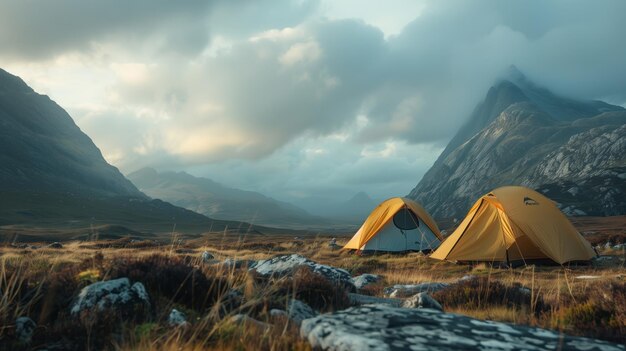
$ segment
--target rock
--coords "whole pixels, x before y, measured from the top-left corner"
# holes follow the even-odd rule
[[[470,275],[464,275],[463,277],[459,278],[457,282],[459,283],[462,282],[473,280],[478,278],[477,276],[469,274]]]
[[[385,304],[396,307],[400,307],[403,303],[403,299],[391,298],[383,298],[353,293],[349,293],[348,296],[350,300],[351,305],[355,306],[355,305],[378,304]]]
[[[17,340],[21,343],[27,344],[30,343],[36,327],[36,323],[30,318],[25,316],[23,316],[16,319],[15,325],[15,332]]]
[[[459,315],[445,313],[430,309],[415,309],[399,308],[382,305],[366,305],[319,316],[303,321],[299,333],[317,350],[364,350],[515,350],[592,350],[615,351],[624,350],[623,346],[604,341],[563,335],[555,331],[481,320]]]
[[[338,245],[336,242],[336,238],[333,238],[329,241],[328,246],[333,250],[337,250],[342,248],[342,246]]]
[[[442,290],[448,287],[450,284],[446,283],[434,282],[428,282],[424,283],[408,285],[400,285],[400,284],[385,288],[383,291],[386,296],[393,298],[403,298],[412,296],[420,292],[434,292]]]
[[[255,326],[261,329],[267,330],[271,328],[271,325],[268,324],[257,320],[248,316],[249,315],[241,314],[237,314],[231,317],[230,317],[228,321],[233,324],[242,325],[246,327],[251,326]]]
[[[342,246],[335,244],[329,244],[329,248],[334,251],[336,250],[340,250],[342,247]]]
[[[425,292],[421,292],[408,299],[403,302],[402,307],[407,308],[425,308],[434,309],[439,311],[443,311],[442,306],[433,298]]]
[[[271,309],[270,312],[270,316],[275,317],[283,317],[288,318],[288,314],[287,311],[279,309]]]
[[[283,255],[266,260],[260,260],[249,269],[255,271],[260,274],[266,276],[277,276],[279,277],[291,275],[297,268],[304,266],[310,267],[313,272],[323,276],[330,281],[336,283],[340,283],[354,290],[354,286],[352,282],[352,278],[349,272],[343,269],[333,267],[317,263],[297,254]]]
[[[150,308],[150,299],[142,283],[136,282],[131,286],[128,278],[120,278],[112,280],[99,282],[91,284],[82,289],[71,308],[71,315],[81,315],[85,312],[90,313],[95,313],[102,312],[106,310],[115,310],[120,312],[133,313],[137,307],[148,309]]]
[[[256,262],[257,261],[251,260],[242,260],[230,258],[226,259],[220,263],[223,268],[230,269],[248,268],[253,266]]]
[[[230,289],[223,297],[221,303],[221,305],[225,307],[229,311],[234,309],[240,306],[243,302],[244,296],[242,292],[236,289]]]
[[[173,327],[183,327],[189,325],[188,321],[187,323],[186,315],[176,309],[172,309],[168,317],[168,324]]]
[[[205,251],[201,254],[201,258],[204,263],[207,263],[214,259],[214,256],[207,251]]]
[[[310,306],[303,302],[295,299],[292,299],[289,304],[288,309],[288,317],[299,325],[303,320],[314,317],[318,314],[310,307]]]
[[[352,279],[352,281],[354,285],[357,289],[361,289],[370,284],[380,281],[381,277],[379,275],[369,274],[362,274]]]
[[[46,247],[51,248],[59,249],[64,247],[63,246],[61,243],[57,242],[54,242],[50,244]]]

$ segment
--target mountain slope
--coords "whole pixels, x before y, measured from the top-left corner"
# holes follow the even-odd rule
[[[141,197],[143,196],[116,168],[106,163],[100,152],[88,136],[81,132],[68,114],[60,107],[46,96],[37,94],[20,79],[0,69],[0,190],[59,191],[68,191],[94,194],[121,195]]]
[[[281,227],[299,227],[320,226],[328,223],[321,218],[311,215],[304,210],[288,203],[279,201],[256,192],[242,190],[226,187],[209,179],[196,177],[184,172],[159,172],[150,168],[145,168],[127,175],[128,178],[142,191],[151,197],[168,201],[174,204],[214,218],[245,221],[265,225],[269,225]]]
[[[213,220],[202,215],[159,200],[152,200],[142,193],[114,167],[108,164],[90,138],[79,129],[68,114],[59,106],[46,96],[37,94],[19,78],[0,69],[0,226],[32,226],[82,228],[103,224],[119,224],[138,230],[158,232],[171,232],[175,226],[177,231],[200,233],[211,229],[219,231],[229,228],[242,232],[262,230],[244,223]]]
[[[474,200],[484,193],[498,186],[519,184],[546,191],[546,195],[559,202],[567,214],[609,215],[626,213],[625,188],[623,178],[626,168],[626,151],[624,126],[626,122],[626,112],[623,108],[596,101],[587,102],[561,98],[545,89],[537,87],[522,76],[517,75],[515,82],[506,79],[490,89],[485,99],[475,110],[469,120],[453,139],[431,168],[408,196],[423,203],[437,218],[462,217]],[[568,191],[574,184],[579,187],[575,196]]]

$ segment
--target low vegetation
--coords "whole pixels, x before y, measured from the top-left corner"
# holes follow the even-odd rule
[[[382,275],[383,281],[370,286],[362,293],[382,297],[384,286],[436,281],[454,283],[450,288],[431,294],[447,311],[481,318],[555,329],[569,334],[585,336],[626,343],[626,285],[623,252],[610,251],[616,258],[609,264],[574,267],[522,267],[514,269],[501,269],[483,265],[472,267],[454,265],[429,259],[422,254],[362,256],[332,250],[323,237],[299,239],[278,237],[270,241],[251,238],[244,242],[210,238],[163,244],[152,242],[108,241],[66,243],[63,248],[17,248],[6,245],[0,249],[0,349],[36,349],[45,346],[59,349],[174,350],[230,350],[253,349],[282,350],[309,350],[308,344],[299,337],[298,326],[283,316],[270,313],[272,309],[286,310],[290,299],[295,298],[324,313],[349,307],[348,291],[301,267],[291,278],[264,278],[243,266],[212,264],[228,258],[255,260],[282,254],[298,253],[318,262],[346,269],[353,275],[369,273]],[[99,315],[97,319],[87,319],[71,315],[70,307],[83,287],[96,282],[122,277],[143,283],[151,299],[150,310],[130,310],[123,314]],[[31,317],[37,326],[29,344],[17,342],[15,320],[23,316]],[[185,314],[189,324],[176,327],[169,325],[168,317],[173,308]],[[203,262],[201,253],[207,250],[215,256],[214,262]],[[252,317],[257,321],[235,321],[232,317],[242,314]],[[467,274],[477,278],[457,281]]]

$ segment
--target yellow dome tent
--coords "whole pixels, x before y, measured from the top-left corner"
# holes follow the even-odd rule
[[[415,251],[434,250],[441,242],[442,238],[439,230],[435,222],[422,206],[409,199],[396,197],[387,200],[378,205],[371,213],[352,239],[344,246],[343,250],[399,252],[400,251]]]
[[[441,260],[456,261],[473,261],[506,262],[549,259],[559,264],[575,261],[587,261],[596,255],[590,244],[575,228],[556,206],[554,202],[537,192],[527,188],[518,186],[507,186],[496,189],[480,198],[473,206],[458,227],[430,257]]]

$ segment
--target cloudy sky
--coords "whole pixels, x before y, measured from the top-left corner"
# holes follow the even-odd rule
[[[418,181],[496,79],[513,63],[533,81],[564,95],[626,105],[626,1],[450,1],[274,0],[270,1],[66,0],[0,0],[0,67],[20,76],[39,93],[47,94],[69,112],[83,131],[92,137],[108,161],[127,173],[148,165],[160,170],[184,170],[231,186],[260,191],[280,199],[298,202],[309,197],[346,199],[361,189],[378,199],[407,194]]]

